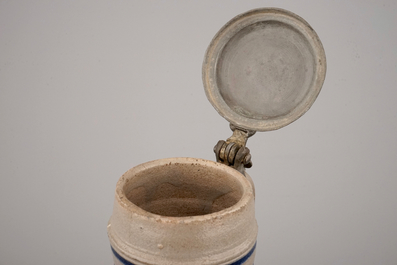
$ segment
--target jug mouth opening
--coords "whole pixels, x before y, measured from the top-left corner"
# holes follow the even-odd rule
[[[118,183],[116,192],[121,198],[125,198],[129,203],[149,213],[166,217],[188,217],[208,215],[227,209],[237,204],[242,198],[245,191],[245,187],[244,183],[250,186],[245,178],[237,171],[224,165],[212,161],[190,158],[174,158],[170,159],[162,159],[145,163],[131,169],[124,174]]]

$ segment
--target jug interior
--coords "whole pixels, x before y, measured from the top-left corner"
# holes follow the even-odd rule
[[[131,202],[141,208],[151,213],[166,216],[180,217],[204,215],[220,211],[234,205],[242,198],[243,192],[243,187],[236,177],[220,169],[209,167],[199,163],[186,163],[171,163],[155,166],[139,171],[128,179],[125,183],[123,188],[124,196]]]

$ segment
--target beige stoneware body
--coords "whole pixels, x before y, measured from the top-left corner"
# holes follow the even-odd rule
[[[252,265],[254,261],[257,232],[257,226],[254,210],[254,200],[253,187],[247,178],[234,169],[219,163],[195,158],[170,158],[148,162],[135,167],[126,172],[118,181],[117,186],[113,212],[108,225],[108,234],[113,252],[115,264],[160,264],[164,265],[229,264],[236,264]]]

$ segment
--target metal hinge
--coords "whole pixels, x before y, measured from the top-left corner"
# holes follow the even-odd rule
[[[233,135],[225,141],[221,139],[214,148],[215,153],[217,162],[225,164],[234,168],[240,172],[244,175],[245,169],[252,167],[252,164],[250,150],[245,146],[248,139],[250,137],[256,133],[256,131],[247,130],[236,126],[230,123],[230,128],[233,132]]]

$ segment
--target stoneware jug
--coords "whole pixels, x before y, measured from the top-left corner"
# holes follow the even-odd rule
[[[310,108],[320,91],[325,77],[326,67],[325,53],[319,38],[307,22],[291,12],[274,8],[263,8],[249,11],[233,18],[215,35],[206,52],[203,65],[203,80],[206,96],[219,114],[229,121],[233,134],[226,141],[220,140],[214,147],[216,162],[193,158],[172,158],[156,160],[139,165],[126,172],[117,183],[113,212],[108,225],[108,234],[115,264],[156,265],[242,265],[252,265],[254,261],[258,229],[254,209],[254,184],[244,169],[252,166],[250,151],[246,146],[247,140],[258,131],[275,130],[287,125],[299,118]]]
[[[232,168],[220,163],[194,158],[170,158],[148,162],[133,168],[125,173],[117,183],[115,200],[113,213],[108,226],[108,233],[114,257],[114,264],[182,264],[186,265],[201,264],[253,264],[254,259],[257,233],[257,226],[254,210],[254,196],[252,186],[244,175]]]

